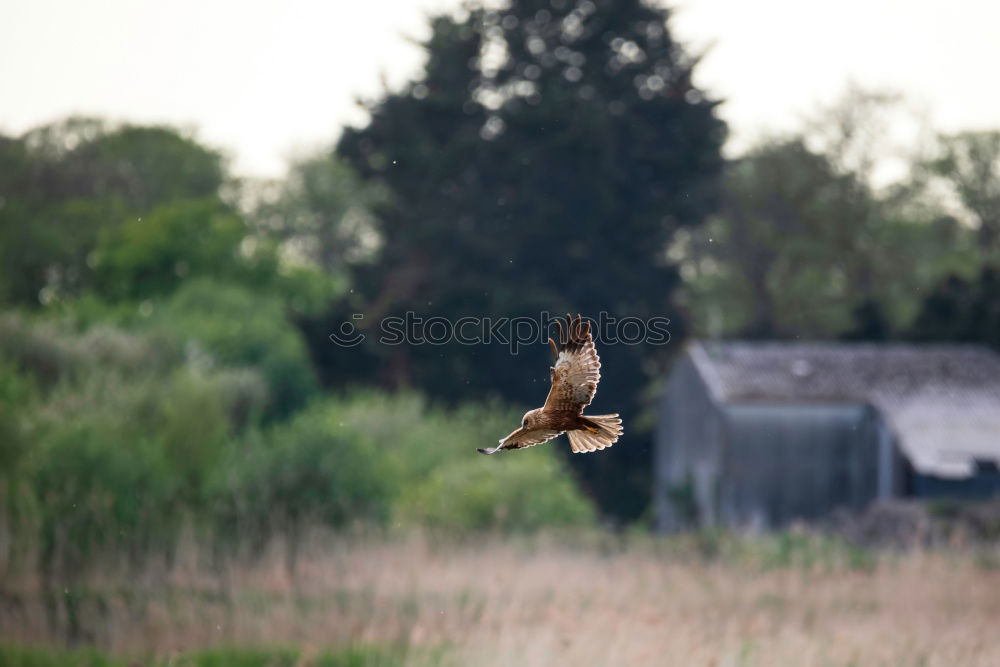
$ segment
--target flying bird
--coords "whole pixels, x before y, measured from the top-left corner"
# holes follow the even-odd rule
[[[593,400],[600,377],[601,364],[591,335],[589,322],[584,323],[580,315],[574,319],[567,314],[565,329],[561,320],[556,320],[559,327],[560,348],[551,337],[548,341],[554,357],[554,366],[550,367],[551,388],[543,406],[525,413],[520,427],[501,440],[498,446],[487,449],[478,449],[479,453],[490,455],[502,450],[516,450],[541,444],[567,432],[572,452],[577,453],[591,452],[611,447],[624,431],[618,414],[584,416],[583,411]]]

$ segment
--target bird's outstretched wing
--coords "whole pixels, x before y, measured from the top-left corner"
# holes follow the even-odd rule
[[[600,376],[601,364],[591,335],[589,322],[584,323],[580,315],[574,319],[567,315],[565,329],[561,320],[556,320],[560,330],[560,347],[550,337],[549,342],[556,362],[551,370],[551,388],[543,407],[547,411],[571,411],[578,412],[591,403],[595,395]]]
[[[486,449],[481,448],[476,451],[485,454],[492,454],[502,450],[514,450],[534,446],[545,442],[560,435],[565,432],[560,430],[542,429],[531,429],[519,428],[500,440],[500,444],[497,447]]]

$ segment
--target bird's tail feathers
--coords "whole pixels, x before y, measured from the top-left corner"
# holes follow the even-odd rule
[[[612,446],[618,439],[623,432],[622,421],[617,413],[607,415],[589,416],[581,417],[581,422],[586,430],[575,430],[567,431],[573,453],[581,453],[597,451]]]

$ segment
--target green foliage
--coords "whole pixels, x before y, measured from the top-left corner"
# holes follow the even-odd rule
[[[476,448],[495,441],[518,423],[519,414],[498,404],[468,404],[456,410],[445,410],[429,406],[415,394],[389,398],[375,394],[361,394],[330,406],[331,414],[338,424],[354,427],[376,440],[398,477],[394,515],[397,519],[416,525],[429,525],[457,532],[473,530],[534,530],[548,526],[581,525],[594,518],[592,503],[580,493],[555,450],[562,442],[524,452],[517,456],[486,457],[470,455]]]
[[[677,226],[698,224],[711,207],[722,162],[719,150],[726,130],[715,114],[715,104],[690,84],[694,62],[666,29],[667,11],[631,0],[582,10],[521,0],[500,11],[476,6],[462,22],[442,16],[433,20],[426,68],[419,80],[371,105],[371,121],[365,128],[346,130],[336,150],[369,182],[383,188],[389,196],[375,209],[377,230],[383,243],[373,261],[352,268],[354,313],[377,304],[379,313],[424,312],[431,301],[438,313],[504,316],[568,309],[641,317],[665,312],[676,276],[663,261],[665,247]],[[472,389],[513,393],[523,388],[508,362],[508,355],[453,344],[445,355],[431,349],[393,350],[393,355],[410,357],[391,369],[413,369],[398,384],[414,381],[427,393],[456,399]],[[634,386],[641,378],[636,350],[619,350],[619,374],[606,380],[617,387]],[[485,51],[504,54],[500,62],[490,65]],[[599,259],[602,271],[591,270]]]
[[[181,371],[169,377],[163,385],[156,385],[138,401],[133,411],[143,419],[142,429],[155,435],[170,471],[169,475],[178,486],[179,500],[188,506],[197,507],[201,504],[206,478],[216,470],[226,452],[229,424],[222,398],[214,381],[189,372]]]
[[[938,284],[925,299],[909,333],[912,338],[925,341],[950,341],[983,343],[1000,349],[1000,270],[992,266],[985,266],[974,279],[964,279],[956,275],[949,276]]]
[[[177,517],[171,512],[171,502],[178,490],[165,455],[156,441],[133,434],[127,426],[109,414],[80,415],[52,427],[45,433],[43,443],[32,455],[31,475],[34,489],[42,507],[41,532],[45,568],[57,567],[69,572],[83,564],[98,550],[111,546],[129,547],[148,546],[153,537],[166,540],[159,545],[168,544],[176,528]],[[58,564],[49,559],[60,559]]]
[[[0,419],[3,491],[8,501],[4,514],[19,521],[15,530],[30,542],[39,537],[45,567],[70,571],[102,549],[119,545],[134,554],[154,545],[169,547],[184,517],[205,518],[207,493],[214,485],[234,439],[253,428],[266,403],[267,387],[254,370],[234,368],[211,374],[181,366],[181,357],[158,346],[157,340],[101,325],[81,333],[63,332],[51,324],[35,323],[25,317],[5,316],[0,323]]]
[[[95,119],[75,118],[35,129],[18,138],[0,138],[0,297],[4,301],[34,306],[81,293],[91,285],[97,240],[126,221],[178,200],[216,198],[224,178],[220,156],[171,129],[162,127],[110,126]]]
[[[297,318],[308,316],[314,316],[327,312],[331,302],[345,291],[345,283],[342,277],[326,273],[308,265],[281,265],[276,275],[272,278],[269,291],[281,299],[285,303],[290,316]]]
[[[939,138],[939,154],[928,166],[949,185],[966,211],[971,215],[977,228],[977,235],[984,257],[995,262],[1000,254],[1000,130],[964,132]]]
[[[275,414],[271,396],[289,376],[273,372],[288,367],[309,371],[294,329],[281,318],[280,301],[257,298],[240,288],[195,280],[141,320],[145,334],[99,324],[79,331],[36,317],[9,315],[0,318],[0,413],[6,515],[22,543],[38,544],[45,576],[70,576],[111,548],[137,558],[152,548],[170,550],[185,522],[214,531],[220,540],[264,538],[273,530],[290,532],[293,543],[301,529],[314,524],[339,529],[357,526],[430,525],[459,532],[481,530],[529,530],[587,522],[593,517],[589,501],[579,494],[552,447],[539,448],[524,456],[486,459],[473,450],[505,434],[519,415],[499,404],[470,404],[454,410],[431,406],[417,394],[355,393],[338,399],[324,398],[282,420]],[[274,362],[272,356],[290,348],[297,353]]]
[[[116,377],[93,377],[79,387],[61,387],[49,396],[46,406],[37,413],[35,439],[25,471],[40,507],[40,529],[45,558],[58,558],[60,567],[72,568],[84,562],[101,549],[116,545],[134,553],[152,546],[170,548],[184,517],[204,512],[207,491],[223,460],[228,459],[230,425],[214,381],[181,369],[165,378],[126,380]]]
[[[699,224],[713,208],[726,128],[715,112],[717,103],[691,83],[697,60],[672,37],[665,8],[639,0],[581,4],[518,0],[499,6],[475,3],[459,18],[440,16],[432,19],[426,68],[414,82],[369,104],[370,120],[364,127],[344,130],[336,154],[387,196],[372,212],[381,243],[371,261],[348,266],[353,291],[326,326],[328,332],[357,312],[376,317],[406,313],[503,317],[569,311],[625,317],[675,316],[671,298],[679,279],[664,253],[676,229]],[[323,351],[327,382],[334,384],[364,375],[397,386],[413,386],[433,396],[458,402],[470,393],[525,399],[524,365],[543,369],[545,350],[540,346],[514,365],[505,346],[380,346],[371,338],[356,349]],[[631,518],[641,513],[646,502],[650,448],[634,429],[614,455],[573,460],[608,512]],[[633,417],[638,410],[636,388],[644,385],[663,348],[623,345],[601,349],[607,367],[617,369],[603,378],[602,393],[619,401],[611,409]]]
[[[176,365],[180,357],[167,341],[151,336],[138,336],[108,325],[98,325],[78,333],[62,330],[52,322],[35,320],[16,313],[0,314],[0,355],[5,356],[20,370],[45,387],[81,379],[90,374],[113,373],[128,376],[135,376],[161,372]]]
[[[73,348],[72,344],[59,336],[51,326],[34,326],[18,313],[0,314],[0,354],[8,358],[18,371],[28,374],[42,384],[51,384],[75,372],[80,362],[79,356]]]
[[[330,275],[341,275],[349,265],[369,260],[379,241],[369,209],[385,201],[378,188],[363,184],[348,165],[324,151],[297,161],[292,166],[286,178],[274,194],[257,206],[253,216],[256,225],[282,238],[297,256]]]
[[[224,522],[250,528],[263,522],[288,528],[315,520],[336,527],[363,524],[385,525],[390,519],[400,524],[437,527],[456,533],[487,530],[530,531],[548,527],[586,524],[594,519],[592,503],[580,494],[554,449],[542,447],[517,457],[472,457],[477,446],[493,441],[518,421],[515,415],[497,405],[468,405],[458,411],[432,408],[416,395],[391,396],[369,393],[318,402],[286,423],[266,430],[259,440],[248,442],[226,469],[228,482],[222,492]]]
[[[213,391],[224,411],[231,429],[234,433],[241,434],[258,425],[271,406],[271,390],[267,382],[258,369],[250,367],[221,368],[211,374]]]
[[[51,647],[36,647],[22,646],[5,642],[0,642],[0,663],[6,667],[126,667],[127,661],[108,656],[92,648],[70,649]]]
[[[269,410],[270,415],[287,415],[304,404],[317,388],[315,377],[300,332],[287,320],[282,303],[276,296],[257,293],[239,285],[194,279],[180,289],[168,301],[155,308],[148,325],[166,332],[181,341],[189,358],[196,364],[255,367],[268,384],[272,400]]]
[[[692,247],[686,252],[696,258],[686,269],[696,291],[689,300],[711,310],[703,318],[729,318],[721,327],[759,337],[790,331],[810,336],[844,329],[848,321],[842,308],[830,308],[834,304],[845,301],[848,283],[843,272],[842,254],[830,250],[851,239],[843,227],[864,214],[853,205],[849,191],[853,184],[850,179],[839,176],[825,157],[812,152],[799,140],[762,145],[728,167],[724,207],[718,216],[691,238]]]
[[[549,451],[539,450],[498,461],[483,458],[463,460],[437,468],[427,479],[412,486],[403,496],[398,509],[401,517],[417,524],[443,529],[451,534],[474,530],[529,531],[542,529],[592,525],[595,518],[592,505],[577,490],[565,467]]]
[[[263,246],[254,246],[254,252],[243,252],[241,243],[249,236],[245,223],[215,199],[175,201],[154,209],[144,216],[131,219],[104,234],[97,249],[96,271],[98,290],[113,298],[146,298],[170,292],[189,277],[207,276],[219,279],[237,280],[249,286],[262,286],[276,270],[276,257]]]
[[[30,377],[23,374],[0,352],[0,524],[5,520],[12,524],[7,527],[14,534],[25,534],[35,515],[36,504],[33,496],[34,490],[23,475],[24,463],[30,450],[31,436],[28,416],[38,396],[37,383]],[[6,555],[0,549],[0,560]]]
[[[23,422],[23,411],[34,397],[36,389],[31,379],[23,375],[0,353],[0,477],[8,477],[15,470],[20,459],[24,453],[27,439]]]
[[[183,526],[224,539],[260,536],[272,528],[293,533],[313,523],[344,530],[357,525],[432,525],[451,530],[531,530],[586,521],[593,516],[589,501],[578,493],[552,448],[541,448],[522,459],[486,460],[473,451],[509,431],[519,418],[497,402],[450,409],[432,406],[417,394],[355,393],[339,398],[319,398],[314,362],[305,348],[303,330],[325,343],[322,319],[332,298],[344,292],[345,273],[371,263],[385,238],[367,209],[390,205],[373,179],[357,180],[349,163],[320,156],[299,163],[274,204],[248,221],[219,195],[226,178],[218,154],[167,128],[114,126],[90,119],[73,119],[13,138],[0,139],[0,299],[12,308],[0,316],[0,519],[27,553],[38,546],[39,568],[48,585],[70,579],[109,553],[137,559],[155,549],[170,553]],[[470,509],[456,513],[450,499],[467,495]],[[331,664],[355,664],[365,656],[335,656]]]
[[[120,220],[125,213],[118,202],[89,199],[74,199],[64,202],[54,201],[32,204],[16,198],[16,194],[0,208],[0,296],[3,300],[33,305],[44,304],[79,292],[89,285],[91,270],[89,261],[101,229]]]
[[[412,479],[423,479],[437,468],[457,459],[467,458],[468,453],[486,442],[491,442],[510,431],[512,424],[517,425],[520,415],[499,403],[468,404],[453,410],[432,407],[420,394],[407,393],[387,394],[376,392],[355,393],[327,404],[333,419],[367,434],[380,444],[385,456],[393,460],[395,467]]]
[[[262,438],[238,453],[238,458],[229,469],[230,494],[244,514],[291,530],[308,523],[326,524],[335,527],[368,523],[383,524],[389,514],[396,478],[387,459],[381,455],[379,444],[361,432],[343,425],[320,403],[295,416],[288,423],[276,426],[265,432]]]
[[[31,130],[20,139],[29,159],[34,162],[31,184],[48,196],[63,199],[83,197],[102,199],[119,198],[130,210],[142,212],[172,200],[206,197],[216,193],[224,180],[221,156],[172,128],[159,126],[110,125],[96,118],[72,117],[65,120]]]
[[[671,253],[683,261],[682,272],[686,281],[685,302],[694,314],[701,335],[830,339],[849,331],[850,337],[886,337],[907,326],[918,309],[918,295],[948,272],[975,264],[976,252],[962,226],[936,209],[924,210],[905,197],[900,201],[876,193],[858,172],[843,171],[829,155],[812,152],[801,138],[764,142],[728,166],[724,202],[719,214],[697,231],[683,234]]]

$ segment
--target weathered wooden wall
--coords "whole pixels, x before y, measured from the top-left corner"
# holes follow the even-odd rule
[[[720,476],[719,493],[720,521],[725,525],[754,527],[764,529],[782,526],[793,520],[819,518],[838,508],[862,508],[875,498],[878,465],[873,412],[863,405],[772,405],[729,405],[723,408],[727,447]]]

